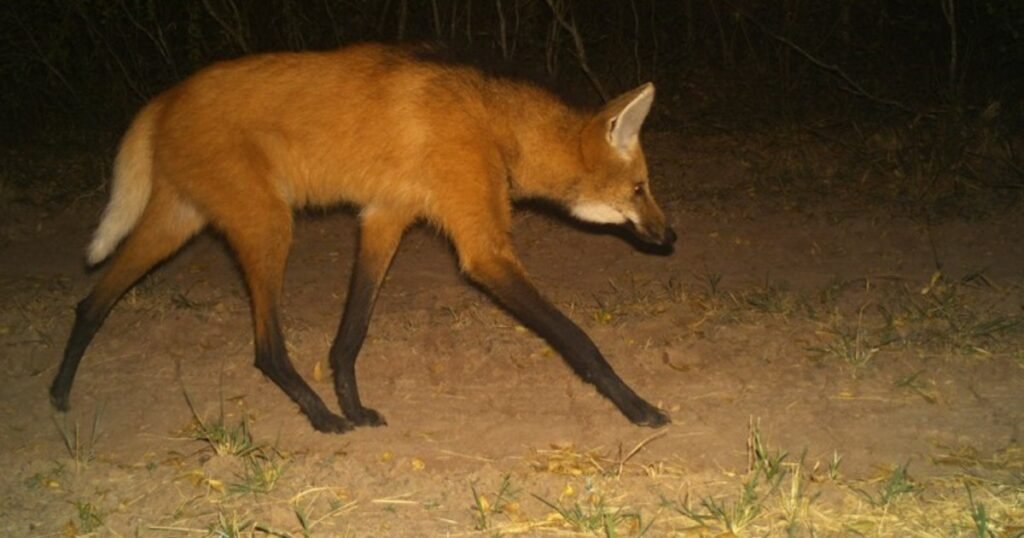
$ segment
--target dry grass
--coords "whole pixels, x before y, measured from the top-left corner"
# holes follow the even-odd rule
[[[995,450],[969,446],[937,447],[931,461],[950,472],[918,477],[906,462],[865,462],[881,469],[875,477],[845,478],[841,467],[851,463],[837,454],[828,461],[809,461],[805,455],[792,456],[804,447],[771,448],[755,422],[749,427],[748,469],[693,478],[683,460],[648,458],[646,450],[662,438],[659,432],[632,446],[606,448],[563,445],[531,448],[519,462],[495,462],[469,453],[502,473],[499,481],[466,482],[461,490],[401,492],[381,499],[360,498],[316,472],[317,457],[307,454],[285,454],[258,440],[248,419],[231,424],[223,412],[213,421],[197,416],[183,435],[197,445],[159,460],[145,469],[130,469],[133,479],[172,483],[182,499],[174,513],[152,515],[140,532],[161,535],[256,536],[355,535],[347,522],[368,510],[424,509],[424,518],[446,506],[442,522],[450,535],[741,536],[796,536],[850,534],[873,536],[1018,536],[1024,531],[1024,451],[1014,445]],[[938,274],[919,282],[871,278],[832,284],[811,295],[789,292],[783,283],[770,281],[737,290],[713,275],[661,280],[635,277],[613,282],[600,295],[601,308],[614,314],[610,320],[594,319],[593,323],[632,324],[651,316],[677,316],[686,330],[677,338],[688,338],[729,325],[758,324],[767,319],[786,326],[817,328],[809,354],[821,360],[836,360],[857,370],[886,368],[885,356],[908,352],[941,354],[951,360],[1012,356],[1021,349],[1022,286],[1015,283],[998,283],[977,275],[954,279]],[[32,482],[41,488],[57,482],[72,489],[75,501],[69,508],[67,535],[113,533],[106,522],[121,509],[95,490],[56,471]],[[65,429],[71,460],[89,463],[76,473],[101,475],[115,466],[93,456],[94,445]],[[425,465],[418,457],[400,462],[387,451],[380,462],[393,467],[396,478],[421,472]],[[932,389],[918,372],[897,382],[897,390],[910,390],[933,402]]]

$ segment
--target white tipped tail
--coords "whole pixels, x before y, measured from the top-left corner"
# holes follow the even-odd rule
[[[114,163],[110,200],[102,215],[100,223],[87,250],[87,262],[91,265],[97,264],[109,256],[123,239],[133,230],[147,205],[152,188],[153,132],[159,106],[154,101],[140,112],[123,138]]]

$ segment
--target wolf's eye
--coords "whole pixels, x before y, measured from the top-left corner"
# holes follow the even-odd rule
[[[633,194],[636,196],[643,196],[644,194],[644,184],[642,183],[636,183],[633,188]]]

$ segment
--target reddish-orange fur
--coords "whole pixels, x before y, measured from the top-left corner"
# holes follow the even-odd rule
[[[260,349],[285,356],[277,325],[278,300],[291,238],[293,208],[351,203],[361,208],[359,269],[365,274],[369,308],[407,225],[420,218],[440,228],[454,242],[462,269],[509,305],[516,300],[502,296],[502,286],[529,285],[508,238],[512,198],[541,197],[570,205],[597,204],[588,214],[631,222],[644,239],[667,244],[674,238],[647,187],[646,163],[634,135],[616,148],[610,141],[623,110],[642,98],[648,107],[654,89],[645,85],[592,114],[573,110],[535,86],[488,77],[472,69],[419,60],[404,50],[378,45],[359,45],[331,52],[268,54],[215,64],[154,99],[139,115],[124,139],[120,160],[135,156],[151,167],[149,177],[126,164],[113,189],[148,180],[152,185],[145,208],[128,236],[79,312],[82,326],[97,327],[118,297],[146,272],[208,224],[222,231],[236,254],[251,293],[258,364],[280,384],[277,374],[297,383],[277,358],[261,364]],[[52,391],[58,406],[65,403],[78,359],[72,349],[86,346],[92,333],[75,325],[85,337],[71,337],[62,371]],[[89,259],[104,257],[121,238],[101,225]],[[317,403],[292,396],[308,414],[321,412]],[[316,424],[319,429],[340,430],[344,427]],[[112,202],[109,219],[116,222],[117,212]],[[353,336],[354,350],[352,361],[362,338]]]

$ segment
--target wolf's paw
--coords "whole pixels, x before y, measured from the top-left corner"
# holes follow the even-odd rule
[[[325,413],[317,416],[310,416],[309,418],[314,428],[318,431],[325,433],[343,433],[352,430],[354,426],[350,421],[343,417],[329,413]]]
[[[634,412],[626,416],[634,425],[656,428],[664,426],[672,422],[669,416],[655,407],[645,402],[644,405]]]
[[[357,413],[353,413],[347,414],[348,418],[354,425],[359,427],[366,426],[378,427],[387,425],[386,421],[381,414],[373,409],[365,407],[361,407]]]

